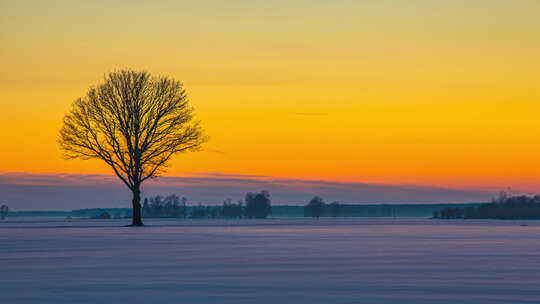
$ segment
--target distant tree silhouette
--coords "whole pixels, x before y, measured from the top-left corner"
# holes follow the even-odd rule
[[[519,196],[509,197],[504,193],[502,193],[490,203],[482,204],[477,207],[471,207],[459,208],[455,207],[445,208],[439,211],[434,212],[433,217],[435,218],[448,219],[540,219],[540,196],[528,197],[530,196]]]
[[[110,73],[105,77],[104,82],[96,87],[90,88],[85,96],[75,101],[70,112],[65,115],[58,142],[65,153],[65,158],[100,159],[110,166],[116,175],[132,191],[132,226],[142,226],[141,211],[141,186],[143,182],[160,174],[175,153],[197,150],[206,139],[198,121],[194,121],[192,108],[189,104],[182,84],[174,79],[163,77],[154,77],[146,72],[124,70]]]
[[[181,199],[182,209],[182,215],[185,219],[187,216],[187,199],[186,197],[182,197]]]
[[[226,199],[223,204],[222,208],[221,209],[221,217],[230,218],[241,218],[244,211],[243,210],[242,202],[240,201],[236,204],[232,203],[232,199]]]
[[[504,203],[509,197],[508,193],[504,191],[501,191],[496,198],[491,201],[494,203]]]
[[[182,205],[178,196],[173,194],[165,197],[163,197],[160,195],[144,199],[142,210],[142,214],[144,218],[176,218],[185,217],[186,208],[184,200]]]
[[[245,216],[248,218],[267,218],[271,213],[271,203],[270,196],[269,192],[265,191],[261,191],[260,193],[252,193],[250,192],[246,194],[245,199]]]
[[[111,219],[111,215],[107,212],[105,211],[100,214],[92,217],[90,218],[92,219]]]
[[[211,207],[206,207],[201,204],[203,203],[199,203],[197,207],[193,208],[190,215],[191,218],[209,218],[211,213],[210,211]]]
[[[0,206],[0,220],[4,220],[7,216],[9,212],[9,207],[7,205],[4,205]]]
[[[142,217],[148,217],[150,216],[152,212],[149,205],[148,198],[145,198],[143,202],[142,211]]]
[[[323,213],[325,206],[324,200],[320,197],[318,196],[314,196],[310,201],[304,208],[304,216],[306,217],[310,217],[319,218]]]
[[[330,212],[332,217],[336,217],[340,216],[341,212],[341,205],[336,201],[335,201],[330,204]]]

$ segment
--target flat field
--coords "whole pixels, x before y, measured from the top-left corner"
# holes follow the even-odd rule
[[[326,219],[212,220],[146,220],[147,227],[135,228],[122,227],[126,220],[8,221],[0,222],[0,293],[2,303],[299,303],[475,303],[540,303],[540,221],[394,219]]]

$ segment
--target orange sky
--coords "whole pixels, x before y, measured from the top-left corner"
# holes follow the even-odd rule
[[[469,187],[510,187],[540,191],[540,2],[532,0],[423,1],[199,1],[195,4],[179,4],[174,1],[157,1],[128,5],[128,1],[76,3],[70,1],[32,2],[0,1],[0,110],[0,171],[88,173],[110,173],[109,169],[97,161],[64,161],[55,142],[63,115],[74,99],[83,95],[88,87],[99,82],[105,73],[118,68],[144,69],[156,74],[168,75],[183,81],[211,140],[202,153],[178,155],[172,163],[168,175],[185,175],[208,172],[261,175],[295,178]]]

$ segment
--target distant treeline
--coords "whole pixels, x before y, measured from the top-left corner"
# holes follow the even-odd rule
[[[204,206],[200,204],[197,206],[188,207],[186,197],[179,198],[177,195],[170,195],[166,197],[158,196],[145,199],[143,205],[142,212],[142,216],[146,218],[265,218],[269,216],[272,210],[270,198],[270,194],[266,191],[262,191],[258,193],[247,193],[244,201],[238,201],[238,203],[234,203],[229,199],[225,200],[221,206]]]
[[[518,196],[508,197],[506,194],[502,193],[498,198],[489,203],[476,206],[462,207],[449,207],[433,213],[433,218],[446,219],[540,219],[540,196],[536,196],[532,197],[528,196]]]
[[[304,206],[304,217],[311,217],[318,218],[322,216],[326,216],[337,217],[341,216],[342,210],[342,205],[337,201],[330,204],[326,204],[322,198],[318,196],[313,197],[308,204]]]
[[[266,190],[256,193],[247,193],[243,199],[234,204],[231,199],[227,199],[220,205],[188,204],[188,198],[173,195],[163,196],[159,195],[145,198],[142,205],[142,217],[147,218],[265,218],[269,216],[278,217],[408,217],[462,218],[540,218],[540,197],[512,197],[502,196],[490,203],[444,204],[345,204],[335,201],[327,204],[320,196],[315,196],[303,206],[299,205],[285,205],[271,206],[270,194]],[[68,211],[13,211],[5,214],[9,217],[24,216],[63,216],[67,218],[80,218],[111,219],[132,218],[132,208],[93,208]]]
[[[478,207],[481,203],[459,204],[369,204],[363,205],[355,204],[332,203],[323,205],[320,217],[421,217],[426,218],[431,217],[434,212],[442,209],[455,208],[463,209],[469,207]],[[127,218],[131,218],[131,208],[92,208],[90,209],[82,209],[70,211],[13,211],[9,212],[8,217],[26,216],[50,216],[72,218],[110,218],[114,219]],[[195,205],[186,205],[186,214],[185,218],[246,218],[245,202],[232,203],[231,200],[226,200],[222,205],[212,206],[199,204]],[[314,215],[310,209],[300,205],[275,205],[270,208],[272,217],[310,217]],[[156,217],[163,218],[171,217],[180,218],[184,218],[184,213],[176,213],[178,216],[172,216],[162,213]],[[150,218],[147,213],[143,211],[143,217]],[[180,198],[180,208],[183,208],[182,199]],[[150,216],[156,215],[160,213],[155,213]],[[166,210],[165,207],[160,210]],[[106,215],[102,216],[104,212]]]
[[[187,213],[187,208],[186,206],[187,200],[184,196],[180,199],[177,195],[171,195],[164,197],[159,195],[154,197],[146,198],[144,200],[142,208],[142,216],[146,218],[173,218],[186,217]]]
[[[65,211],[51,210],[43,211],[39,210],[41,211],[11,211],[10,210],[6,217],[32,217],[37,216],[60,217],[64,216],[65,217],[69,216],[73,216],[73,212],[76,212],[76,210],[69,211]]]

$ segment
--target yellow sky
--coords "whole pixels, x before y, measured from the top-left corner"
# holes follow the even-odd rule
[[[173,1],[0,1],[0,171],[91,173],[110,173],[109,169],[96,161],[64,161],[55,141],[63,114],[69,109],[71,102],[101,80],[104,73],[120,68],[144,69],[156,74],[163,74],[182,80],[211,140],[204,152],[180,155],[174,159],[168,175],[184,175],[193,172],[217,172],[315,179],[388,183],[410,183],[474,187],[478,186],[515,187],[540,184],[540,0],[415,1],[194,1],[190,4]]]

